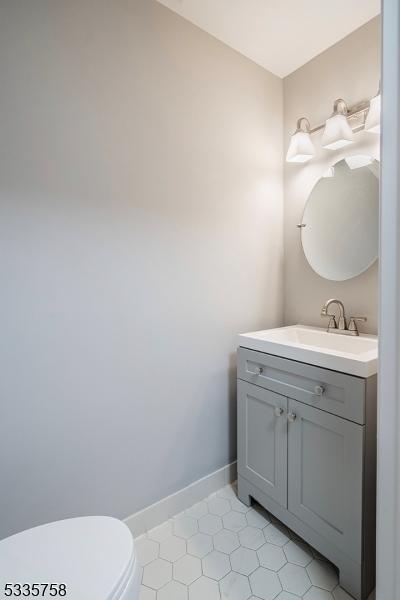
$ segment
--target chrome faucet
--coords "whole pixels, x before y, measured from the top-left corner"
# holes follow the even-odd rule
[[[325,317],[329,317],[327,332],[348,335],[358,336],[359,332],[357,326],[357,321],[367,322],[367,317],[350,317],[349,321],[347,326],[344,305],[339,299],[329,299],[324,304],[321,310],[321,316]],[[331,304],[336,304],[339,310],[339,315],[337,321],[335,314],[328,313],[328,309]]]

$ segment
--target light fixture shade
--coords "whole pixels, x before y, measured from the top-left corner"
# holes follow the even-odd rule
[[[287,162],[302,163],[306,162],[312,158],[315,154],[315,149],[311,139],[310,133],[306,131],[298,130],[291,136],[290,144],[287,153],[286,160]]]
[[[352,170],[369,165],[373,162],[374,159],[371,156],[359,154],[357,155],[353,155],[346,157],[345,156],[345,161],[350,169]]]
[[[323,148],[335,150],[353,143],[354,139],[354,134],[344,114],[335,114],[327,119],[321,141]]]
[[[370,100],[370,107],[368,113],[365,123],[365,130],[373,133],[380,134],[380,125],[381,103],[381,95],[379,94]]]

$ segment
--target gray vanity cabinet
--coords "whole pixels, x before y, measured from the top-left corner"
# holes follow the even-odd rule
[[[239,347],[238,354],[238,493],[241,500],[249,505],[252,497],[329,559],[339,568],[341,586],[358,600],[364,600],[374,587],[375,557],[376,419],[376,377],[363,379]]]
[[[238,450],[239,470],[255,485],[280,504],[286,504],[287,492],[287,428],[285,420],[276,417],[287,412],[287,398],[283,396],[239,380],[238,385],[238,414],[239,422],[243,424],[242,434],[238,437]]]
[[[363,427],[341,418],[308,406],[296,401],[289,400],[289,412],[296,415],[295,421],[288,423],[288,470],[289,474],[288,503],[288,510],[318,532],[344,552],[348,552],[355,559],[361,555],[361,527],[363,456]]]

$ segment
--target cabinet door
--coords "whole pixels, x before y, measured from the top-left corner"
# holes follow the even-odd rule
[[[357,560],[361,559],[362,492],[364,427],[293,400],[289,400],[288,459],[288,510],[294,514],[348,555]]]
[[[283,396],[251,384],[238,380],[238,470],[240,474],[284,507],[287,507],[287,423],[286,419],[287,403],[287,398]]]

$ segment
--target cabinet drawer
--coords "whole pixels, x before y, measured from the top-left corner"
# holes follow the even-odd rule
[[[243,348],[238,348],[238,378],[286,396],[355,422],[361,424],[365,424],[365,383],[364,379],[325,369],[299,362]]]

